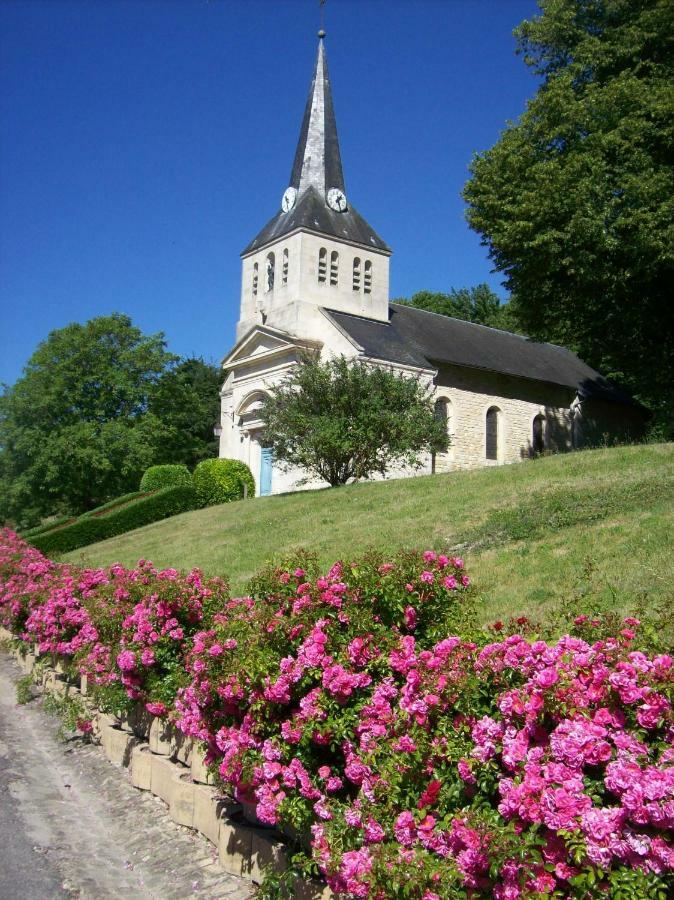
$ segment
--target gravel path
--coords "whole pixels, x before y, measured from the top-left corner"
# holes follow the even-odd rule
[[[14,688],[21,672],[8,654],[0,650],[0,900],[46,900],[77,897],[86,900],[114,898],[152,898],[168,900],[187,898],[246,900],[252,896],[250,884],[221,871],[217,865],[217,849],[197,833],[172,823],[162,801],[131,786],[127,770],[110,765],[98,748],[75,740],[65,744],[56,738],[57,722],[42,711],[40,699],[17,707]]]

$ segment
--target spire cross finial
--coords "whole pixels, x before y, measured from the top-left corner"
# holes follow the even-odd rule
[[[318,36],[321,40],[325,37],[326,33],[324,27],[324,9],[326,0],[319,0],[320,16],[320,28],[318,32]]]

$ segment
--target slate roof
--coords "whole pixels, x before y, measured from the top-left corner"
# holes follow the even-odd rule
[[[442,363],[472,368],[563,386],[577,391],[580,397],[638,406],[635,401],[568,350],[552,344],[534,341],[522,336],[400,304],[390,304],[390,322],[384,323],[333,310],[324,311],[371,358],[428,369],[435,369]]]
[[[241,253],[244,255],[259,249],[269,243],[300,228],[357,244],[368,248],[390,253],[390,249],[350,203],[346,212],[341,213],[334,211],[328,207],[323,197],[311,185],[298,199],[295,205],[288,213],[278,212],[246,247]]]
[[[293,208],[287,212],[279,211],[244,249],[243,256],[301,228],[390,254],[390,249],[353,207],[347,194],[347,209],[343,212],[334,211],[327,205],[326,194],[332,188],[338,188],[346,194],[338,137],[324,45],[321,37],[316,64],[303,118],[289,184],[297,190],[297,199]]]

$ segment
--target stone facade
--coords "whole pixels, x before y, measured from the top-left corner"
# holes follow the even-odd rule
[[[388,255],[315,234],[299,232],[266,246],[261,250],[243,257],[240,316],[237,328],[237,341],[245,336],[252,327],[263,322],[290,333],[320,338],[324,330],[323,317],[318,314],[321,307],[338,310],[381,321],[387,321],[389,300],[389,259]],[[321,281],[319,269],[322,250],[325,258],[325,278]],[[268,283],[268,267],[273,255],[273,279],[271,288]],[[357,285],[354,289],[354,262],[358,270]],[[369,270],[369,286],[364,280]]]
[[[451,441],[449,452],[436,460],[436,472],[518,462],[533,455],[534,418],[543,416],[542,432],[544,451],[556,452],[572,449],[572,419],[571,404],[574,398],[573,392],[560,386],[548,385],[541,382],[530,382],[497,373],[484,372],[457,367],[442,366],[435,379],[435,397],[448,399],[448,431]],[[486,431],[487,411],[493,407],[497,410],[496,459],[488,459],[486,453]]]

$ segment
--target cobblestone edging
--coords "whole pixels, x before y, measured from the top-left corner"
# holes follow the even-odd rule
[[[98,743],[106,758],[115,766],[128,768],[132,785],[161,799],[166,805],[168,814],[175,824],[196,830],[217,848],[218,867],[220,871],[257,884],[261,882],[266,866],[281,872],[286,866],[286,846],[273,829],[256,827],[246,822],[240,805],[230,798],[223,797],[210,782],[211,778],[203,762],[203,755],[198,747],[162,720],[141,712],[122,721],[96,710],[87,695],[86,679],[82,678],[79,686],[68,679],[62,664],[49,665],[45,657],[35,669],[36,657],[34,653],[15,649],[11,653],[25,674],[35,673],[35,682],[43,691],[61,696],[80,697],[88,707],[92,718],[94,742]],[[333,900],[335,896],[326,885],[310,881],[296,881],[293,892],[295,900]],[[0,641],[13,636],[0,628]]]

